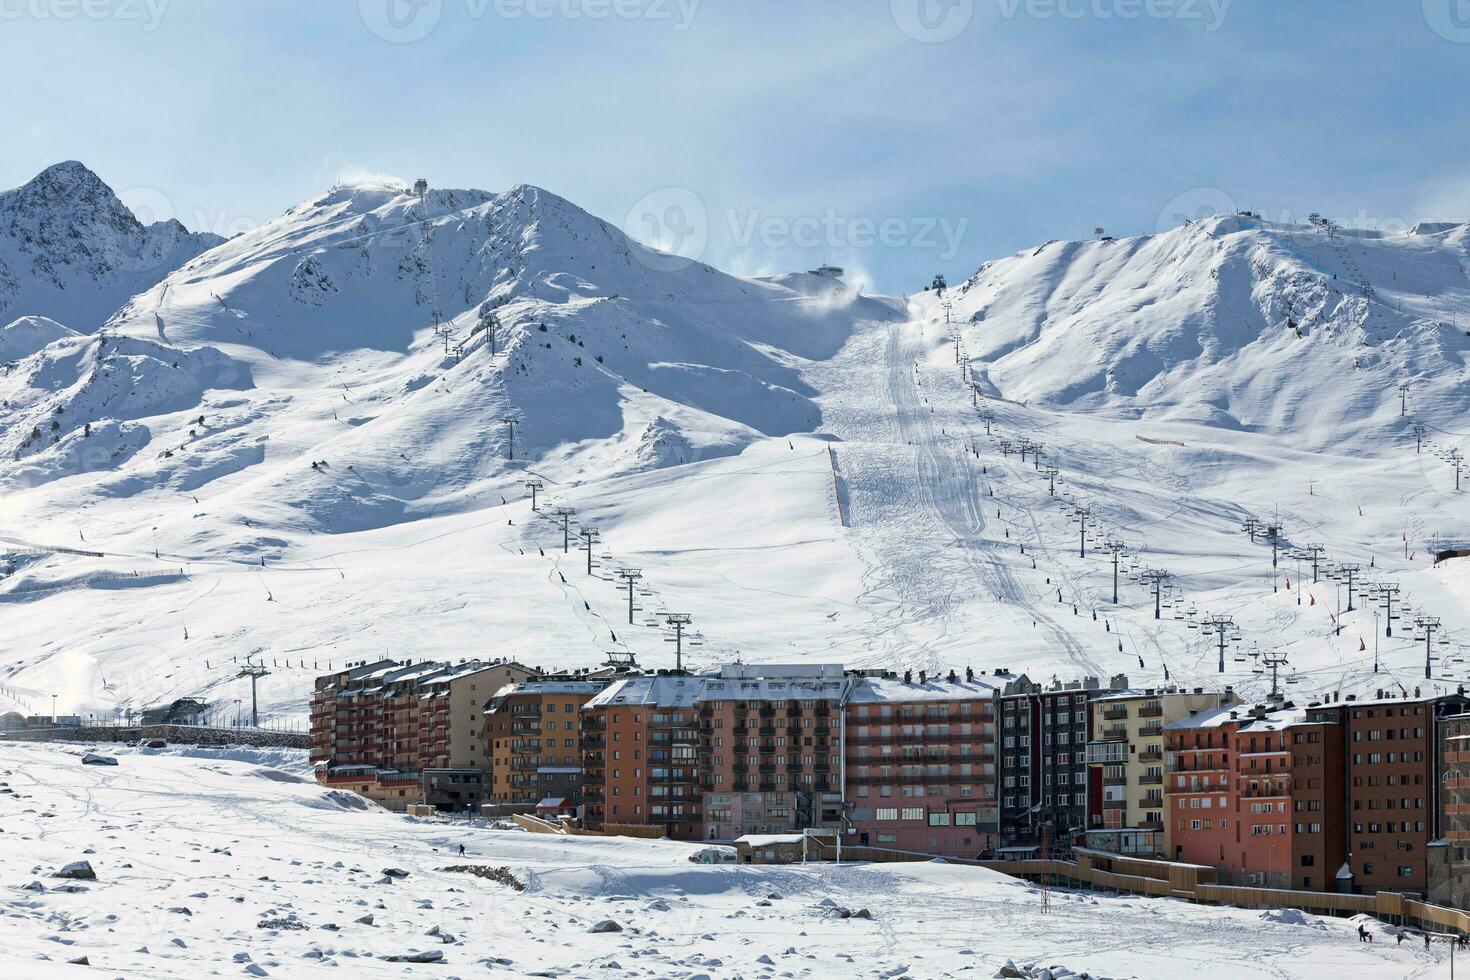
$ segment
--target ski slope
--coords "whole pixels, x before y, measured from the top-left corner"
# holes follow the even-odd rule
[[[977,868],[937,863],[886,865],[703,865],[690,862],[699,845],[625,838],[559,837],[405,818],[314,785],[299,754],[294,764],[279,751],[121,750],[116,768],[80,765],[81,748],[3,743],[0,752],[0,805],[10,846],[0,850],[0,967],[8,977],[135,976],[190,978],[212,973],[251,976],[873,977],[990,977],[1009,961],[1106,977],[1304,978],[1348,971],[1365,979],[1450,976],[1449,951],[1391,942],[1388,928],[1367,919],[1379,942],[1359,944],[1351,921],[1205,907],[1164,900],[1056,892],[1044,915],[1035,886]],[[524,891],[450,868],[506,868]],[[52,877],[57,869],[87,860],[96,880],[74,881]],[[870,912],[871,918],[839,918],[823,903]],[[387,959],[421,952],[442,959],[420,965]],[[623,931],[592,933],[606,919]]]
[[[1470,515],[1446,455],[1465,448],[1463,226],[1386,237],[1221,217],[1135,241],[1053,244],[984,266],[965,286],[903,298],[867,297],[825,276],[743,278],[653,252],[554,194],[525,185],[504,192],[341,186],[190,260],[112,312],[103,331],[30,318],[0,330],[11,363],[0,387],[13,423],[0,432],[0,543],[12,574],[0,579],[0,711],[82,713],[106,718],[189,695],[229,713],[250,691],[238,673],[247,656],[267,666],[261,712],[270,722],[302,722],[312,677],[333,665],[383,655],[425,660],[504,656],[555,667],[593,666],[615,649],[649,667],[674,664],[662,611],[694,616],[685,665],[806,660],[906,669],[1010,669],[1044,681],[1126,673],[1134,684],[1234,685],[1250,698],[1269,691],[1258,655],[1286,653],[1281,686],[1291,698],[1455,686],[1467,673],[1463,559],[1431,568],[1431,541],[1464,535]],[[1326,561],[1358,563],[1357,578],[1394,582],[1409,612],[1386,638],[1361,600],[1338,615],[1339,588],[1241,531],[1247,518],[1280,522],[1287,545],[1320,544]],[[1428,682],[1413,620],[1438,616]],[[1224,664],[1201,622],[1230,616]],[[631,618],[617,570],[641,570]],[[1114,604],[1108,536],[1125,544]],[[1038,442],[1056,489],[1030,453],[1023,463],[1012,443]],[[1167,570],[1158,610],[1141,573]],[[554,507],[573,508],[566,553]],[[589,573],[579,531],[594,530]],[[541,484],[533,512],[525,481]]]

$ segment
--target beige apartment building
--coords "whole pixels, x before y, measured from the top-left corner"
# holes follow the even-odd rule
[[[1239,703],[1230,686],[1222,692],[1166,687],[1125,690],[1101,695],[1093,701],[1092,738],[1087,747],[1088,777],[1088,831],[1143,831],[1151,834],[1153,852],[1171,854],[1164,793],[1166,747],[1165,726],[1204,711]],[[1090,844],[1099,835],[1089,834]]]

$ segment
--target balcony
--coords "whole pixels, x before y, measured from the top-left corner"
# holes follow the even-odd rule
[[[1140,731],[1140,735],[1147,737],[1161,736],[1163,733],[1163,726],[1161,722],[1152,722],[1141,727]]]
[[[1128,708],[1124,705],[1116,705],[1106,707],[1101,711],[1102,718],[1109,721],[1124,720],[1128,718]]]
[[[1146,763],[1151,762],[1158,762],[1162,761],[1164,757],[1162,751],[1158,749],[1147,749],[1137,755],[1138,761]]]
[[[1162,785],[1163,781],[1163,776],[1158,774],[1146,774],[1139,777],[1138,782],[1139,785]]]
[[[1139,718],[1162,718],[1163,714],[1163,709],[1161,705],[1157,704],[1146,704],[1139,709],[1138,714]]]

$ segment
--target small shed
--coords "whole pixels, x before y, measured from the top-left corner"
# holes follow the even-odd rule
[[[576,807],[566,797],[548,797],[540,800],[535,807],[535,815],[544,818],[551,818],[559,816],[575,816]]]
[[[734,841],[739,861],[743,864],[777,864],[798,863],[802,862],[804,837],[800,832],[793,834],[755,834],[741,836]]]

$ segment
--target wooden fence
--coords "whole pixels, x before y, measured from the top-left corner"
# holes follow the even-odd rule
[[[1375,894],[1342,894],[1226,885],[1218,883],[1216,868],[1139,858],[1080,848],[1074,850],[1076,860],[1041,858],[1006,860],[969,860],[944,857],[945,862],[983,867],[1011,876],[1033,880],[1045,877],[1058,887],[1082,887],[1127,894],[1175,898],[1196,903],[1251,909],[1295,908],[1319,914],[1342,916],[1365,914],[1392,923],[1431,930],[1470,934],[1470,912],[1415,900],[1398,893],[1382,891]],[[858,861],[899,862],[934,860],[933,855],[868,847],[842,847],[842,858]],[[809,858],[824,860],[835,858],[835,847],[813,840],[809,844]]]

